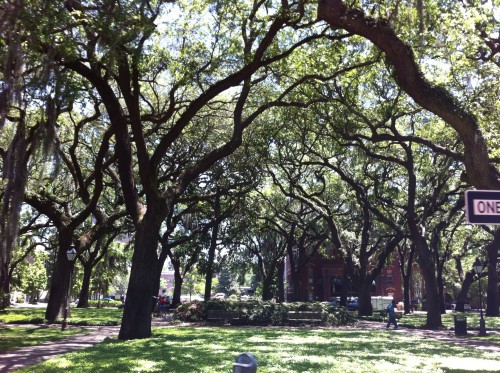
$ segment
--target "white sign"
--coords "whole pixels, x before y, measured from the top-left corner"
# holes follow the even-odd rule
[[[465,192],[465,202],[467,222],[473,224],[500,224],[500,191],[484,190],[470,190]]]
[[[498,200],[474,200],[473,202],[474,214],[477,215],[500,215],[500,201]]]

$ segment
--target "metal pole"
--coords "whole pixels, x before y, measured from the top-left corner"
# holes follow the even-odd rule
[[[485,325],[485,321],[483,315],[482,293],[481,288],[481,278],[479,274],[479,285],[480,305],[480,327],[479,336],[485,336],[487,335]]]

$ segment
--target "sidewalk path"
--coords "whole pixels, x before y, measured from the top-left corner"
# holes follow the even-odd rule
[[[101,342],[109,337],[116,337],[119,331],[119,327],[106,326],[102,327],[92,328],[92,333],[76,335],[66,338],[33,346],[24,347],[2,353],[0,353],[0,372],[9,372],[39,363],[59,355],[77,350],[86,348]]]
[[[119,331],[119,327],[105,326],[107,327],[100,327],[88,328],[92,329],[91,333],[72,336],[67,338],[34,346],[25,347],[3,353],[0,353],[0,372],[10,372],[36,364],[62,354],[89,347],[93,345],[101,342],[107,338],[116,338]],[[427,330],[406,328],[403,326],[396,330],[388,330],[387,333],[406,333],[419,336],[425,338],[431,338],[445,343],[471,347],[487,351],[500,353],[500,346],[480,340],[473,339],[466,337],[456,337],[453,330]],[[360,321],[356,326],[342,328],[345,329],[378,330],[385,330],[385,323],[366,321]],[[165,318],[154,318],[152,322],[153,326],[167,327],[172,326],[170,316]],[[488,333],[500,334],[500,331],[490,331],[489,329]],[[477,331],[469,331],[469,336]]]
[[[403,332],[409,334],[420,336],[420,337],[434,339],[444,343],[453,344],[461,346],[467,346],[479,349],[485,351],[495,352],[500,353],[500,345],[477,339],[471,339],[470,337],[479,333],[476,330],[468,331],[467,337],[455,336],[454,330],[429,330],[409,328],[405,328],[404,326],[400,326],[398,330],[389,329],[388,332],[393,332],[398,333]],[[365,329],[376,330],[385,330],[386,323],[369,321],[359,321],[357,327],[357,328],[367,330]],[[487,334],[500,334],[499,330],[488,330]]]

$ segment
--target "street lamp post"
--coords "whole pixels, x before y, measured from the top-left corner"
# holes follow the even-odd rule
[[[65,304],[64,317],[61,328],[64,331],[67,327],[67,320],[69,308],[69,304],[68,300],[71,286],[72,274],[73,274],[74,262],[76,258],[77,252],[74,246],[72,244],[66,253],[66,254],[70,269],[68,288],[65,297]]]
[[[480,275],[484,267],[484,266],[481,261],[477,258],[474,264],[473,263],[473,268],[474,272],[478,275],[479,287],[480,309],[480,327],[479,336],[487,336],[485,322],[483,315],[482,299],[481,284],[481,277]]]

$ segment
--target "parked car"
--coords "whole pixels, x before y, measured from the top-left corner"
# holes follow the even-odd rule
[[[357,311],[359,308],[359,303],[358,298],[349,298],[347,301],[346,307],[348,311]]]
[[[332,306],[335,306],[336,307],[340,306],[340,300],[335,298],[331,299],[328,303]]]
[[[193,301],[197,301],[201,302],[204,301],[204,297],[201,295],[197,294],[190,296],[192,302]]]
[[[216,293],[213,298],[214,299],[225,299],[226,296],[225,293]]]

